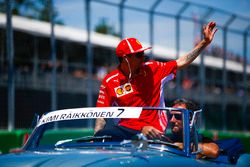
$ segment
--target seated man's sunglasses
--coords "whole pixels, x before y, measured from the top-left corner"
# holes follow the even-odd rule
[[[170,112],[169,116],[170,120],[171,120],[173,116],[174,116],[176,120],[182,120],[182,114],[171,114]]]

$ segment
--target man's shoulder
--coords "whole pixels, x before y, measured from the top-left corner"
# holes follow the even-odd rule
[[[106,82],[107,83],[112,80],[117,78],[119,75],[119,71],[120,70],[117,69],[113,70],[106,75],[103,80],[103,82]]]
[[[144,63],[144,68],[146,69],[150,69],[152,71],[157,72],[159,70],[165,69],[164,70],[167,68],[167,69],[171,69],[175,67],[176,65],[175,66],[175,61],[171,61],[163,62],[154,60],[150,60],[150,61]]]
[[[154,60],[151,60],[144,63],[144,68],[154,69],[158,68],[156,67],[159,66],[159,62]]]
[[[150,65],[154,65],[160,62],[157,61],[155,60],[150,60],[146,62],[143,64],[147,66]]]
[[[165,61],[161,61],[151,60],[146,62],[145,61],[144,65],[149,66],[164,66],[166,64],[175,64],[176,62],[176,60]]]

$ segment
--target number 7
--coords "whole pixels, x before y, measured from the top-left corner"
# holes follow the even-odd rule
[[[122,111],[116,116],[118,117],[126,110],[122,108],[118,108],[118,111]]]

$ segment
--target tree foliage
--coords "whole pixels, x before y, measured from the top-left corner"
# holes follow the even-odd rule
[[[107,34],[115,36],[119,36],[119,34],[115,32],[114,28],[112,26],[108,25],[107,20],[106,18],[101,18],[99,22],[96,26],[95,28],[95,32],[101,33],[103,34]]]
[[[30,18],[31,18],[44,21],[50,21],[50,0],[10,0],[12,3],[12,14]],[[5,0],[0,0],[0,12],[6,13],[6,7]],[[58,13],[54,7],[54,17],[55,23],[59,24],[63,24],[63,22],[62,21],[58,19]]]

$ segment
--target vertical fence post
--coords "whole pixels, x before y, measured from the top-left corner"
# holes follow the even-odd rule
[[[92,80],[93,74],[92,76],[93,68],[93,56],[92,51],[91,34],[91,8],[90,6],[91,0],[86,0],[86,18],[87,36],[87,46],[86,50],[87,62],[87,106],[89,107],[93,106],[93,88],[92,84],[93,78]],[[88,128],[92,128],[93,124],[93,121],[89,120],[88,121]]]
[[[154,13],[156,8],[160,3],[162,0],[157,0],[151,7],[149,13],[149,27],[150,25],[149,30],[150,41],[150,45],[153,49],[154,43]],[[148,55],[150,55],[150,59],[153,59],[153,50],[154,49],[150,50],[150,54]]]
[[[175,20],[176,18],[176,35],[175,33],[176,37],[176,59],[178,59],[180,55],[180,21],[182,13],[184,13],[185,10],[189,7],[189,3],[187,2],[186,2],[177,13]],[[176,80],[176,85],[177,97],[181,97],[182,88],[181,83],[181,78],[183,73],[182,71],[178,71],[179,78],[178,76]]]
[[[39,46],[37,37],[35,36],[33,36],[33,56],[34,54],[33,61],[33,65],[32,80],[32,86],[34,89],[36,85],[37,87],[38,82],[37,81],[38,77],[38,73],[39,67],[38,68],[39,59],[38,46]]]
[[[124,35],[124,4],[126,0],[122,0],[119,5],[119,21],[120,25],[119,23],[120,27],[120,33],[119,31],[120,35],[120,38],[123,39]]]
[[[223,34],[223,65],[222,82],[222,122],[223,126],[222,128],[224,132],[227,128],[226,123],[227,125],[227,116],[226,112],[227,100],[227,91],[226,93],[227,85],[227,68],[226,64],[227,58],[227,36],[228,28],[233,21],[234,21],[235,17],[235,15],[232,15],[227,21],[224,25],[223,28],[224,29]]]
[[[206,77],[206,70],[204,62],[204,54],[205,56],[204,50],[200,55],[200,71],[199,75],[201,84],[200,85],[200,105],[204,110],[205,102],[205,93]],[[202,16],[201,17],[201,38],[199,39],[203,39],[203,33],[202,28],[205,23],[207,19],[211,14],[213,11],[212,7],[211,9],[210,7],[207,12]],[[202,112],[202,116],[200,121],[202,130],[203,129],[206,129],[206,125],[205,112]]]
[[[206,71],[204,63],[204,55],[205,55],[203,51],[200,55],[200,67],[199,65],[200,70],[199,74],[200,84],[200,97],[199,101],[201,108],[205,109],[204,108],[205,102],[205,87],[206,79],[205,74],[206,76]],[[204,112],[202,112],[201,122],[201,126],[204,130],[206,128],[205,123],[206,125],[205,119]],[[201,27],[201,39],[203,39],[203,32]],[[204,23],[204,22],[202,19],[201,26],[202,27]]]
[[[51,50],[51,55],[52,67],[51,90],[51,110],[53,111],[57,109],[57,74],[56,67],[57,69],[56,56],[56,45],[55,41],[54,26],[54,1],[52,0],[50,0],[50,14],[51,32],[50,40]]]
[[[227,40],[227,29],[225,28],[223,32],[223,52],[224,50],[223,55],[223,65],[222,82],[222,125],[223,125],[222,129],[225,130],[226,130],[226,104],[227,98],[226,94],[227,80],[226,62],[226,58],[227,46],[226,42]]]
[[[5,0],[6,8],[7,15],[6,16],[7,23],[6,30],[6,41],[7,49],[8,67],[8,130],[10,131],[14,129],[15,127],[15,83],[14,61],[14,48],[13,37],[12,18],[12,5],[10,0]]]
[[[244,131],[247,131],[247,105],[248,101],[247,98],[248,100],[247,90],[249,86],[248,87],[247,76],[247,45],[248,31],[250,28],[250,24],[245,31],[243,35],[243,59],[244,57],[243,66],[243,80],[242,84],[244,92],[242,99],[242,126]]]

